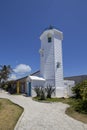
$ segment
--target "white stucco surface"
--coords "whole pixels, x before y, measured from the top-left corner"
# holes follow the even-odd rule
[[[45,30],[40,37],[41,42],[40,55],[40,72],[42,77],[46,80],[45,85],[49,84],[54,87],[55,87],[55,96],[58,97],[64,97],[64,91],[61,91],[65,89],[61,89],[64,87],[63,74],[63,69],[62,54],[62,47],[63,33],[61,31],[54,29],[47,29],[49,30]],[[51,42],[48,41],[49,37],[51,38]],[[60,94],[59,92],[60,90]]]
[[[65,97],[70,97],[74,96],[73,91],[72,93],[72,89],[75,85],[75,81],[69,80],[64,80],[64,86],[65,90],[64,88]]]

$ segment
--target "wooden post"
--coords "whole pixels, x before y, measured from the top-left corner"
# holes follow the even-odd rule
[[[17,81],[17,94],[19,94],[19,81]]]

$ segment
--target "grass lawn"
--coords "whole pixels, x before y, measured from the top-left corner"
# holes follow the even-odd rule
[[[87,123],[87,114],[82,114],[75,111],[74,111],[73,107],[69,107],[68,109],[67,107],[66,114],[71,117],[84,123]]]
[[[4,99],[0,98],[0,130],[14,130],[14,128],[17,122],[23,111],[23,108],[13,103],[9,100],[8,99]]]
[[[65,113],[69,116],[75,119],[83,122],[83,123],[87,123],[87,114],[82,114],[75,111],[73,107],[76,102],[76,99],[72,98],[53,98],[49,99],[49,98],[45,100],[40,100],[40,98],[36,97],[34,97],[33,100],[41,102],[46,102],[44,103],[49,102],[61,102],[67,104],[71,105],[69,106],[71,107],[67,108]]]

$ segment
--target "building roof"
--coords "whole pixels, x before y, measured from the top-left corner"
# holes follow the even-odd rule
[[[24,76],[26,77],[23,77],[19,79],[15,80],[17,81],[21,80],[25,80],[28,76]]]
[[[40,70],[39,70],[35,72],[31,74],[30,75],[32,76],[38,73],[40,73]]]
[[[50,25],[50,26],[44,29],[45,30],[43,31],[48,30],[54,29],[54,26]]]
[[[80,83],[84,80],[87,80],[87,75],[80,75],[76,76],[64,77],[64,80],[70,80],[75,81],[76,84]],[[37,71],[29,75],[30,78],[31,76],[31,80],[41,80],[45,81],[45,79],[41,77],[36,76],[39,72],[40,74],[40,70]],[[16,80],[16,81],[25,80],[29,77],[27,76],[22,78]]]
[[[26,80],[24,79],[28,78],[28,76],[24,76],[26,77],[23,77],[15,80],[17,81],[22,80]],[[39,70],[35,72],[31,74],[30,75],[32,76],[40,72],[40,70]]]
[[[35,76],[30,76],[28,77],[32,80],[44,81],[45,81],[45,79],[41,77]]]
[[[63,40],[63,33],[57,29],[56,30],[55,28],[51,26],[47,28],[44,30],[44,33],[43,31],[40,37],[40,40],[42,40],[45,36],[49,34],[54,35],[54,34],[57,35],[60,40]]]

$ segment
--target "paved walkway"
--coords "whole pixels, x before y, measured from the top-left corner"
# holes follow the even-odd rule
[[[15,130],[87,130],[87,125],[78,121],[77,121],[72,118],[71,118],[65,114],[65,110],[68,106],[68,105],[61,103],[41,103],[33,101],[31,98],[22,96],[18,95],[20,96],[13,96],[8,94],[4,92],[0,92],[0,97],[3,98],[7,98],[23,107],[24,107],[24,113],[23,113],[21,118],[19,120],[15,128]]]

